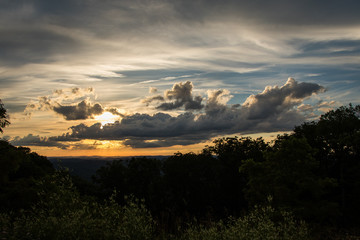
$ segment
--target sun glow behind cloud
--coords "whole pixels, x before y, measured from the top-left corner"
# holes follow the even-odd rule
[[[121,118],[120,117],[109,112],[105,112],[102,114],[94,117],[95,120],[101,123],[102,127],[101,128],[105,125],[110,123],[114,123],[115,121],[119,121]]]

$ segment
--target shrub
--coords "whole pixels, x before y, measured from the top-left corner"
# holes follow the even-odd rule
[[[1,227],[3,238],[8,239],[120,239],[122,240],[137,239],[141,240],[152,239],[154,230],[154,223],[151,216],[144,206],[143,202],[129,197],[125,205],[121,206],[114,201],[115,194],[107,201],[103,204],[99,204],[91,199],[86,199],[82,198],[73,186],[69,175],[58,172],[50,178],[39,182],[42,190],[39,193],[41,201],[34,206],[30,211],[26,212],[22,211],[19,216],[8,214],[1,214],[0,219]]]
[[[241,218],[236,219],[234,218],[229,218],[227,224],[221,221],[213,224],[207,227],[203,226],[190,226],[179,239],[184,240],[302,240],[309,239],[309,235],[307,227],[305,223],[301,221],[296,221],[289,212],[277,211],[269,205],[265,207],[257,207],[247,215]]]

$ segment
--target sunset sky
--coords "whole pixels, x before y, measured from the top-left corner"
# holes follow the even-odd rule
[[[45,156],[79,156],[90,155],[109,156],[170,155],[176,152],[199,151],[214,138],[225,136],[264,136],[267,140],[279,133],[290,131],[301,122],[317,119],[324,112],[349,103],[360,105],[360,1],[306,1],[242,1],[188,0],[184,1],[160,0],[22,0],[0,0],[0,97],[10,117],[11,125],[5,128],[1,137],[18,146],[26,146]]]

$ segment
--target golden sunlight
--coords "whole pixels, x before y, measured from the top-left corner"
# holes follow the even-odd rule
[[[120,117],[109,112],[104,112],[104,113],[100,115],[95,117],[95,120],[99,121],[103,127],[106,124],[110,123],[114,123],[116,121],[120,119]]]

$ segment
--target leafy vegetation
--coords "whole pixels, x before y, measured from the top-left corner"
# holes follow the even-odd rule
[[[307,226],[304,222],[294,220],[293,216],[287,212],[283,211],[276,211],[273,207],[269,206],[260,207],[256,206],[249,214],[239,218],[229,218],[227,224],[222,221],[213,224],[208,227],[196,225],[191,225],[180,238],[185,240],[216,240],[220,239],[233,240],[286,240],[290,239],[295,240],[305,240],[309,239],[309,234]]]
[[[351,239],[350,233],[359,235],[360,213],[360,106],[349,105],[324,114],[319,120],[297,126],[292,134],[279,136],[273,143],[265,143],[263,139],[239,138],[222,138],[215,140],[213,146],[208,146],[200,153],[177,153],[164,160],[141,158],[113,161],[100,168],[93,177],[92,183],[74,177],[63,171],[55,171],[47,159],[32,152],[27,148],[11,146],[7,141],[0,141],[0,189],[1,213],[0,218],[1,238],[12,239],[197,239]],[[267,200],[270,195],[272,199],[270,205]]]
[[[61,172],[57,172],[38,182],[40,191],[38,192],[40,199],[34,206],[26,211],[21,211],[20,214],[2,214],[0,219],[2,234],[2,238],[9,239],[121,239],[125,240],[136,239],[142,240],[153,239],[154,225],[150,214],[145,208],[142,202],[129,198],[126,204],[122,207],[114,201],[115,194],[104,203],[100,204],[93,200],[81,197],[72,184],[71,178],[67,173]]]

